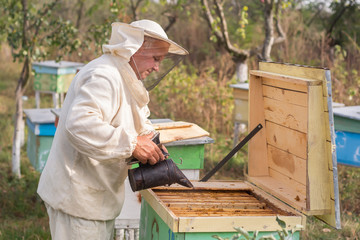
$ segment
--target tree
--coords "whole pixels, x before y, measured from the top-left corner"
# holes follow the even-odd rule
[[[216,37],[217,41],[224,46],[227,51],[231,54],[236,65],[236,73],[238,82],[245,82],[247,79],[248,66],[247,65],[247,60],[250,56],[250,49],[242,49],[233,45],[230,40],[228,29],[227,21],[224,14],[223,7],[224,1],[217,0],[213,0],[215,11],[210,7],[207,0],[202,0],[201,2],[203,7],[206,19],[210,28]],[[244,24],[245,26],[246,20],[244,15]],[[248,9],[243,9],[244,13]],[[215,17],[212,15],[215,14]]]
[[[282,3],[282,0],[275,1],[273,0],[264,0],[264,23],[265,37],[263,45],[261,55],[258,57],[262,60],[268,61],[272,61],[270,56],[272,47],[275,44],[281,43],[285,41],[286,40],[286,36],[281,26],[280,21],[280,7]],[[274,25],[278,34],[275,38],[274,29]],[[275,6],[275,10],[274,12],[274,8]],[[275,16],[274,18],[274,14],[275,12]]]
[[[357,20],[360,16],[360,5],[359,1],[353,0],[332,0],[334,1],[329,1],[327,5],[322,2],[315,2],[306,6],[304,13],[307,11],[312,12],[316,11],[312,15],[307,23],[307,28],[311,25],[315,25],[319,31],[324,31],[326,47],[325,52],[328,54],[330,62],[329,64],[333,64],[335,51],[335,46],[337,46],[347,53],[346,56],[350,56],[353,52],[352,47],[360,45],[360,40],[359,36],[360,32],[360,28]]]
[[[185,6],[191,4],[186,0],[161,0],[157,2],[148,0],[112,0],[110,3],[109,12],[102,13],[103,19],[95,22],[88,27],[87,34],[87,42],[93,42],[96,46],[96,51],[101,52],[102,45],[105,44],[110,37],[111,23],[118,21],[128,23],[141,19],[146,18],[154,20],[160,23],[167,33],[175,24],[178,18],[178,12],[182,11]],[[93,16],[104,7],[104,1],[100,0],[95,2],[87,11],[85,15],[89,16]],[[161,18],[165,18],[168,20],[159,21]]]
[[[229,35],[227,20],[224,13],[223,6],[225,2],[224,0],[213,0],[213,7],[210,6],[207,0],[201,0],[207,22],[210,28],[216,37],[217,41],[231,54],[236,65],[236,74],[238,82],[244,82],[247,80],[248,70],[247,62],[248,58],[256,54],[260,60],[270,61],[271,59],[270,55],[272,47],[275,44],[280,43],[286,40],[286,36],[280,25],[280,7],[282,4],[282,0],[274,1],[276,0],[262,0],[261,3],[264,9],[264,22],[265,38],[262,47],[253,47],[254,51],[247,48],[234,46],[236,45],[231,42]],[[245,5],[241,11],[239,25],[238,29],[245,35],[245,28],[248,23],[248,18],[247,13],[248,9]],[[274,29],[274,25],[279,36],[275,37]],[[262,49],[260,54],[259,49]]]
[[[334,59],[334,49],[337,44],[346,51],[346,45],[350,45],[349,42],[351,42],[352,35],[359,46],[360,40],[356,37],[360,32],[359,25],[357,20],[360,15],[360,4],[355,0],[342,0],[340,1],[333,1],[330,6],[332,13],[327,20],[326,29],[326,35],[329,52],[330,60],[333,61]]]
[[[80,40],[76,37],[77,29],[68,21],[64,20],[53,11],[58,7],[60,1],[56,0],[49,3],[40,4],[36,4],[28,0],[0,0],[2,7],[0,21],[2,23],[0,27],[0,35],[5,36],[5,42],[11,47],[12,51],[13,61],[18,61],[22,63],[22,69],[17,84],[15,92],[16,99],[16,109],[14,121],[13,149],[12,152],[12,171],[15,176],[20,177],[20,138],[22,130],[23,120],[22,96],[28,84],[31,73],[31,66],[33,61],[41,61],[50,55],[49,48],[56,48],[58,56],[56,60],[60,60],[63,54],[70,53],[76,50],[81,44]]]

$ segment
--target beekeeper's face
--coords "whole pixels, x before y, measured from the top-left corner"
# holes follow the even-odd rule
[[[154,71],[159,72],[160,64],[165,57],[168,53],[169,48],[170,44],[164,41],[159,40],[152,38],[146,37],[141,47],[132,57],[130,61],[130,64],[137,75],[138,79],[144,80],[146,77]]]

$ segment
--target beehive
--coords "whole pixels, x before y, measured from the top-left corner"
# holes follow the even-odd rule
[[[305,215],[314,215],[331,225],[340,228],[336,161],[334,139],[330,75],[329,70],[325,69],[270,63],[260,63],[259,70],[250,72],[249,102],[249,128],[253,130],[260,122],[264,128],[249,141],[249,157],[247,181],[221,182],[194,182],[195,188],[190,190],[182,188],[159,188],[142,191],[142,204],[140,228],[140,239],[196,239],[210,238],[214,233],[224,238],[230,237],[236,232],[234,227],[242,227],[251,232],[258,230],[262,234],[268,234],[280,229],[276,221],[276,216],[286,222],[288,230],[299,224],[305,226]],[[300,238],[298,233],[294,238]]]
[[[51,113],[51,109],[45,108],[47,109],[25,109],[24,111],[26,118],[26,123],[28,131],[27,148],[27,154],[32,165],[37,171],[42,172],[47,160],[56,130],[54,123],[55,121],[55,116]]]
[[[235,232],[234,227],[241,227],[251,232],[259,230],[261,235],[265,235],[276,232],[280,228],[276,221],[277,216],[286,223],[289,229],[293,228],[297,225],[305,225],[305,217],[301,214],[265,192],[247,182],[237,181],[235,182],[193,182],[195,189],[188,189],[176,186],[170,187],[161,187],[148,190],[142,191],[142,200],[140,224],[140,239],[211,239],[212,235],[217,234],[224,238],[232,236]],[[294,239],[299,238],[299,231],[294,235]]]
[[[334,108],[334,118],[336,138],[337,153],[337,157],[338,163],[351,166],[360,167],[360,156],[359,152],[360,140],[360,106],[349,106],[345,107]]]
[[[53,102],[55,108],[59,108],[64,101],[65,93],[67,92],[70,85],[77,72],[83,65],[82,63],[63,61],[58,62],[52,61],[45,61],[41,62],[35,62],[32,64],[32,68],[35,74],[34,77],[34,82],[35,98],[36,108],[40,108],[40,92],[53,94]],[[60,99],[60,104],[58,103]]]
[[[35,73],[34,82],[34,90],[39,91],[47,91],[59,93],[66,93],[76,73],[78,68],[82,67],[85,64],[75,62],[63,61],[58,62],[52,61],[46,61],[42,62],[35,62],[32,66]]]

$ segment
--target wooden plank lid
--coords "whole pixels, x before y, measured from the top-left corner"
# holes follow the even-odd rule
[[[24,112],[26,116],[31,122],[35,124],[39,124],[54,123],[55,121],[55,115],[50,111],[53,109],[48,108],[44,108],[42,109],[24,109]]]
[[[308,215],[314,215],[334,227],[340,228],[339,197],[337,177],[337,167],[331,93],[330,71],[327,69],[277,63],[261,62],[259,66],[259,71],[250,71],[249,104],[249,128],[252,129],[260,123],[265,127],[249,142],[248,180],[300,211]]]
[[[154,129],[159,132],[160,132],[160,142],[165,144],[166,143],[183,140],[209,136],[209,133],[197,125],[193,123],[184,122],[180,121],[170,121],[172,122],[167,122],[153,123]]]

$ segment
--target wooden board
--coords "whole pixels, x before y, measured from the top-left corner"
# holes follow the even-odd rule
[[[247,183],[243,181],[221,181],[205,182],[193,181],[194,189],[199,190],[206,190],[210,188],[210,186],[212,190],[219,190],[217,191],[224,190],[229,190],[248,191],[252,191],[254,190],[252,185]],[[173,189],[188,189],[188,188],[178,184],[174,184],[170,186]],[[155,189],[168,189],[168,187],[155,187],[157,188],[152,188]]]
[[[285,103],[306,107],[308,106],[308,102],[307,94],[302,92],[287,90],[289,89],[280,88],[272,87],[274,86],[263,85],[263,96],[266,97],[273,99],[278,100]]]
[[[249,125],[254,126],[260,123],[264,126],[263,134],[254,137],[249,144],[249,164],[248,179],[283,201],[307,214],[315,215],[336,228],[340,228],[339,199],[337,184],[337,173],[335,151],[335,142],[333,128],[330,71],[326,69],[277,63],[261,62],[259,66],[259,71],[250,71],[250,88],[249,96],[250,100]],[[263,170],[267,167],[267,173]]]
[[[291,64],[273,63],[264,62],[260,62],[259,65],[259,69],[262,71],[285,75],[290,76],[301,78],[309,79],[310,80],[318,83],[320,82],[323,87],[323,96],[327,96],[328,94],[327,95],[326,81],[324,72],[329,71],[327,68],[320,68],[305,66]]]
[[[264,98],[264,103],[265,119],[270,121],[304,133],[308,132],[307,131],[307,108],[303,106],[295,105],[265,97]]]
[[[252,138],[248,145],[249,151],[249,159],[252,159],[248,163],[248,169],[249,175],[254,176],[269,176],[268,167],[267,155],[266,134],[263,128],[262,129]],[[262,78],[251,74],[250,79],[249,87],[251,94],[249,94],[249,109],[250,107],[249,116],[249,129],[254,129],[258,124],[262,124],[263,127],[265,126],[265,122],[264,111],[251,111],[251,109],[264,109],[263,91],[262,84]],[[257,89],[257,91],[252,91],[252,89]]]
[[[194,124],[190,123],[181,121],[175,121],[177,122],[170,121],[172,122],[155,123],[153,125],[154,129],[157,130],[173,129],[178,128],[185,128],[190,127]]]
[[[297,182],[303,184],[304,190],[306,183],[306,159],[301,158],[294,155],[288,152],[275,147],[269,145],[268,149],[269,163],[269,168],[280,173]]]
[[[237,99],[248,100],[248,90],[240,89],[234,89],[233,92],[234,99],[235,98]]]
[[[309,78],[298,77],[286,75],[275,73],[268,73],[264,71],[260,71],[252,70],[251,75],[257,76],[262,78],[264,80],[264,84],[267,85],[281,87],[288,89],[296,90],[302,92],[307,92],[309,86],[322,85],[322,81],[320,80],[313,79]]]
[[[318,100],[322,98],[322,86],[315,86],[310,88],[309,101],[308,142],[308,182],[308,194],[312,197],[307,199],[307,204],[310,209],[331,209],[330,200],[330,193],[333,186],[329,180],[328,161],[327,156],[328,158],[326,143],[326,130],[327,132],[325,121],[326,114],[324,113],[323,104]]]
[[[294,155],[307,160],[307,136],[306,134],[280,125],[269,121],[267,121],[265,130],[266,130],[267,143],[280,149],[287,152],[294,154]]]
[[[160,142],[163,143],[167,143],[175,141],[188,139],[209,136],[209,133],[197,125],[192,123],[184,122],[168,122],[164,123],[161,123],[153,124],[154,128],[159,132],[160,132]]]
[[[305,196],[300,193],[306,192],[304,185],[303,188],[305,189],[299,189],[291,185],[288,181],[285,183],[270,176],[262,177],[250,177],[249,175],[248,179],[249,181],[265,191],[271,194],[281,200],[287,203],[291,206],[299,210],[299,211],[306,212],[306,201]]]
[[[236,217],[198,217],[194,218],[188,217],[183,217],[179,218],[179,225],[178,232],[211,232],[215,233],[226,232],[235,232],[234,227],[241,227],[249,231],[262,231],[269,232],[279,230],[281,229],[276,221],[276,216],[238,216]],[[302,225],[302,218],[298,216],[279,216],[280,219],[286,222],[288,229],[294,228],[297,225]],[[211,237],[206,239],[212,239]]]

